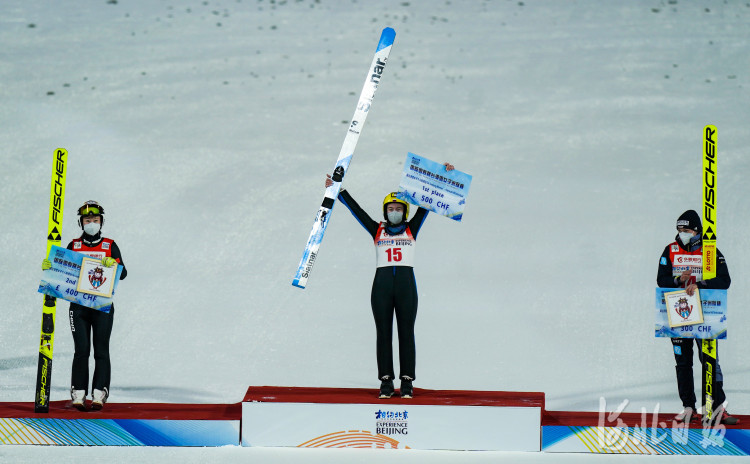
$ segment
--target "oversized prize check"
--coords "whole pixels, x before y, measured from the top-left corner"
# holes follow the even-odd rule
[[[123,267],[119,265],[108,268],[101,266],[99,259],[94,259],[82,253],[75,252],[58,246],[52,246],[48,258],[52,265],[50,269],[44,271],[39,287],[38,292],[97,310],[108,313],[112,304],[115,290],[121,275]]]
[[[399,187],[399,192],[402,198],[410,203],[457,221],[461,221],[470,185],[472,180],[472,176],[457,170],[448,171],[444,165],[412,153],[408,153]]]
[[[698,323],[683,324],[679,323],[680,319],[688,319],[687,315],[680,308],[673,305],[668,305],[666,296],[683,289],[669,288],[656,288],[655,295],[655,337],[707,339],[727,339],[727,313],[728,307],[727,290],[719,289],[700,289],[697,293],[702,313],[702,322]]]

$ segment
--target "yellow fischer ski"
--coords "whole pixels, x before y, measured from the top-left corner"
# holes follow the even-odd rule
[[[716,199],[717,171],[717,131],[715,126],[707,125],[703,132],[703,167],[702,171],[703,209],[702,262],[702,280],[708,280],[716,277],[717,256],[716,237],[717,228]],[[703,387],[705,399],[705,421],[710,424],[713,418],[713,393],[715,382],[717,343],[715,339],[703,339],[701,344],[703,355]]]
[[[717,131],[715,126],[709,125],[704,128],[703,159],[703,220],[704,230],[702,240],[702,246],[703,280],[711,279],[716,277],[717,254],[716,249],[717,226],[716,221],[716,190],[717,168],[717,152],[716,147]]]
[[[42,413],[49,413],[49,406],[54,338],[54,330],[56,310],[56,298],[45,295],[44,299],[40,339],[38,369],[35,392],[36,396],[35,403],[35,412]],[[53,245],[60,246],[61,240],[66,172],[68,155],[67,150],[58,148],[54,153],[52,173],[47,243],[47,251],[45,256],[49,256],[50,249]]]

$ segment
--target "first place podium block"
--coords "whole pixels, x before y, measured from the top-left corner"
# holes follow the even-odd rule
[[[416,389],[414,398],[402,399],[396,396],[386,400],[377,399],[377,390],[369,389],[274,387],[250,387],[242,403],[242,445],[264,447],[395,448],[465,450],[541,451],[541,418],[544,402],[544,393],[472,391],[444,391]]]

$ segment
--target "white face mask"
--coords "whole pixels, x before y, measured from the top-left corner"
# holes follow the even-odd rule
[[[679,232],[678,235],[683,244],[684,245],[688,245],[690,241],[694,235],[692,233],[688,232]]]
[[[388,219],[391,224],[399,224],[402,222],[403,218],[403,213],[399,211],[388,211],[387,214]]]
[[[100,231],[101,226],[100,224],[95,222],[91,222],[91,223],[84,224],[83,229],[85,233],[89,235],[94,236]]]

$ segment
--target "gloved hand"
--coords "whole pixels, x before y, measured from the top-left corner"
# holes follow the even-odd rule
[[[103,266],[108,267],[108,268],[117,265],[117,261],[113,258],[111,257],[103,257],[101,261]]]
[[[52,266],[52,262],[45,258],[42,263],[42,270],[45,271],[51,268]]]

